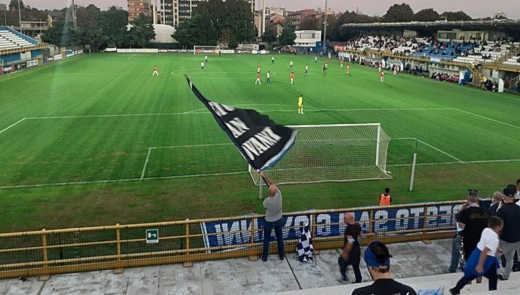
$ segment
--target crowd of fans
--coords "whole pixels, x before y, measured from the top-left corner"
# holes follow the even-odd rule
[[[463,271],[464,276],[450,292],[452,294],[459,294],[463,286],[475,279],[479,283],[483,276],[489,279],[489,291],[497,290],[497,280],[508,280],[511,272],[519,270],[518,255],[520,248],[520,210],[520,178],[514,184],[510,184],[502,190],[494,193],[492,205],[487,208],[481,207],[478,190],[472,189],[468,190],[467,201],[455,216],[457,223],[457,231],[452,241],[452,257],[448,272],[453,273],[459,269]],[[488,254],[487,258],[480,254]]]
[[[398,36],[363,36],[357,39],[340,44],[349,49],[366,52],[368,50],[391,53],[395,55],[408,56],[413,55],[423,57],[430,56],[450,59],[454,59],[458,57],[467,57],[471,56],[486,61],[493,61],[499,56],[514,46],[513,42],[501,39],[491,42],[476,40],[443,40],[432,38],[421,38]]]

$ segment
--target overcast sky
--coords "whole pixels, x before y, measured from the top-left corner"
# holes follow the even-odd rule
[[[329,6],[336,12],[342,12],[346,10],[352,11],[358,9],[368,15],[384,15],[388,8],[395,3],[408,3],[416,11],[426,8],[433,8],[440,13],[444,11],[457,11],[461,10],[473,17],[483,17],[492,16],[497,12],[505,12],[509,18],[520,19],[520,6],[517,0],[460,0],[456,1],[450,0],[328,0]],[[266,0],[266,6],[284,7],[293,10],[311,8],[324,7],[325,0]],[[47,8],[63,8],[71,0],[23,0],[28,5],[42,9]],[[101,8],[105,9],[113,5],[117,5],[126,8],[127,4],[127,0],[76,0],[76,4],[85,6],[92,3]],[[10,0],[0,0],[0,3],[8,3]]]

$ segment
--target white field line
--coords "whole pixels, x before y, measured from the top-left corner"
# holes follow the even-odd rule
[[[508,123],[497,120],[480,115],[466,111],[456,108],[454,110],[470,115],[483,119],[500,124],[517,129],[520,129],[520,126],[513,125]]]
[[[24,185],[4,186],[0,186],[0,190],[14,189],[35,188],[58,186],[81,185],[116,183],[128,182],[147,181],[159,180],[176,179],[190,178],[207,177],[224,176],[246,174],[250,174],[246,171],[241,171],[239,172],[216,173],[210,174],[203,174],[185,175],[173,176],[141,178],[122,179],[76,182],[66,182],[58,183],[38,184]],[[494,163],[520,162],[520,159],[506,159],[504,160],[484,160],[460,162],[449,162],[427,163],[421,163],[416,166],[430,166],[453,165],[458,165],[462,164],[464,165],[471,164]],[[387,167],[400,167],[411,166],[411,164],[397,164],[393,165],[387,165]]]
[[[322,112],[326,111],[337,112],[363,111],[427,111],[448,110],[458,110],[455,108],[401,108],[397,109],[393,108],[384,109],[380,108],[368,108],[364,109],[306,109],[306,112]],[[202,108],[183,113],[181,114],[205,114],[210,112],[206,109]],[[262,110],[260,109],[256,111],[263,112],[294,112],[294,109],[288,110],[289,109],[271,110]]]
[[[102,118],[123,117],[136,117],[157,116],[162,116],[181,115],[185,115],[185,113],[151,113],[147,114],[118,114],[96,115],[89,115],[67,116],[52,116],[32,117],[28,117],[24,119],[31,120],[54,119],[67,119],[88,118]]]
[[[0,131],[0,135],[1,134],[15,126],[20,123],[27,119],[28,118],[24,118],[11,125],[7,127]]]
[[[503,160],[479,160],[475,161],[455,162],[447,162],[427,163],[423,163],[415,164],[418,166],[430,166],[445,165],[466,164],[475,164],[496,163],[505,163],[516,162],[520,162],[520,159],[507,159]],[[395,164],[391,165],[387,165],[387,167],[401,167],[412,166],[412,164]]]
[[[167,146],[162,146],[150,147],[150,149],[165,149],[184,148],[193,148],[200,147],[221,146],[232,146],[235,144],[231,143],[215,143],[213,144],[208,144],[188,145]],[[418,140],[415,138],[391,138],[391,140]],[[300,142],[312,142],[317,140],[300,140]],[[329,140],[332,141],[344,141],[342,140]]]
[[[450,157],[460,163],[464,163],[465,162],[456,157],[438,148],[434,147],[434,146],[427,143],[423,141],[418,139],[418,143],[419,142],[429,147],[446,155]]]
[[[0,186],[0,190],[15,189],[33,188],[37,188],[59,186],[82,185],[100,184],[129,182],[146,181],[160,180],[169,179],[177,179],[190,178],[205,177],[224,176],[244,174],[248,174],[248,171],[242,171],[240,172],[214,173],[202,174],[184,175],[174,176],[156,177],[142,178],[144,179],[138,178],[123,179],[107,180],[89,181],[77,182],[63,182],[59,183],[37,184],[22,185],[4,186]]]
[[[145,175],[146,170],[148,163],[152,150],[152,148],[150,148],[149,147],[148,152],[143,168],[141,175],[141,178],[139,179],[143,180]]]
[[[117,114],[95,115],[60,116],[51,116],[31,117],[27,117],[21,120],[32,120],[55,119],[66,119],[89,118],[102,118],[125,117],[135,117],[158,116],[188,115],[195,114],[209,114],[209,111],[206,109],[199,109],[185,112],[165,113],[155,113]],[[361,111],[424,111],[447,110],[458,110],[454,108],[404,108],[402,109],[322,109],[308,110],[308,112],[314,112],[333,111],[338,112]],[[265,112],[294,112],[294,109],[290,110],[259,110]]]

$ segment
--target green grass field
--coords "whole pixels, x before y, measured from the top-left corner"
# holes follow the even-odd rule
[[[236,107],[253,108],[272,117],[276,122],[288,125],[362,123],[380,122],[391,140],[387,168],[392,172],[393,180],[283,186],[285,211],[374,205],[385,186],[391,187],[394,203],[402,203],[462,199],[468,188],[478,188],[482,195],[489,195],[520,177],[520,97],[495,93],[403,75],[396,77],[388,73],[384,83],[380,83],[377,70],[351,65],[351,76],[341,70],[338,61],[331,62],[329,74],[323,78],[321,71],[322,58],[316,66],[310,56],[276,55],[276,65],[271,65],[270,56],[211,56],[204,73],[199,68],[202,56],[184,55],[128,55],[100,54],[79,57],[0,78],[0,232],[185,219],[230,216],[263,211],[245,162],[232,145],[203,146],[230,143],[212,117],[190,91],[183,76],[187,74],[209,99]],[[418,138],[418,164],[414,192],[408,192],[412,155],[417,141],[408,138]],[[268,69],[273,74],[272,85],[254,85],[257,62],[262,62],[263,82]],[[305,115],[297,115],[296,100],[301,93],[305,98]],[[295,61],[295,85],[289,85],[289,60]],[[160,77],[151,77],[153,65],[159,66]],[[302,71],[308,62],[311,74],[305,78]]]

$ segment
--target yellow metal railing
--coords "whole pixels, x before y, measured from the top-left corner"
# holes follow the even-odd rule
[[[121,272],[123,268],[176,263],[183,263],[189,266],[192,262],[241,257],[248,257],[253,261],[261,252],[262,241],[254,239],[262,229],[254,224],[264,215],[252,215],[244,217],[218,218],[139,224],[47,230],[0,234],[0,278],[9,278],[35,276],[48,276],[54,274],[97,270],[112,269]],[[365,244],[375,239],[391,243],[447,238],[453,236],[454,226],[431,227],[427,219],[450,218],[450,222],[456,206],[462,202],[433,203],[415,204],[398,206],[329,210],[318,210],[283,214],[286,218],[307,215],[315,248],[320,250],[341,248],[343,244],[343,236],[315,236],[316,232],[326,226],[339,226],[342,221],[317,223],[317,217],[329,214],[337,214],[347,212],[365,212],[368,216],[365,222]],[[223,235],[223,233],[209,233],[202,230],[202,223],[236,221],[237,219],[249,221],[249,228],[225,232],[229,235],[237,234],[250,236],[250,241],[231,245],[207,246],[203,239]],[[401,230],[377,231],[381,224],[388,222],[407,222],[413,218],[418,225],[422,219],[422,227]],[[377,214],[388,210],[411,209],[412,207],[423,216],[401,216],[397,218],[376,218]],[[157,229],[160,234],[158,243],[147,243],[146,229]],[[445,206],[454,210],[443,214],[429,214],[429,209],[433,206]],[[298,239],[285,241],[287,252],[293,252]],[[293,230],[298,233],[301,226],[295,222],[296,226],[286,226],[283,230]]]

